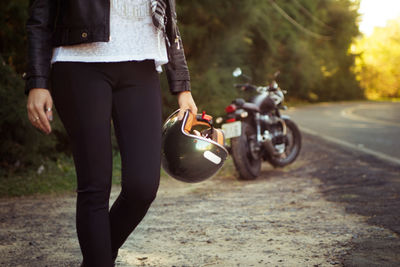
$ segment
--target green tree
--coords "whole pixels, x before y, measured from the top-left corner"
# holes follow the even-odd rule
[[[22,74],[25,70],[26,66],[26,44],[25,21],[27,20],[29,0],[7,0],[0,2],[0,101],[0,163],[1,171],[0,175],[6,175],[9,171],[18,170],[22,170],[27,166],[37,166],[48,159],[56,160],[58,153],[68,151],[67,147],[68,145],[67,138],[63,128],[57,116],[52,124],[53,134],[49,136],[45,136],[35,129],[28,120],[26,108],[26,97],[24,93],[24,82],[22,78]]]
[[[277,69],[282,73],[279,79],[281,86],[289,91],[288,97],[312,101],[323,101],[363,98],[363,92],[353,74],[355,55],[349,53],[349,48],[355,37],[359,35],[357,23],[358,13],[358,2],[349,0],[295,0],[291,1],[277,0],[273,1],[261,0],[204,1],[186,0],[178,2],[178,21],[182,33],[192,78],[193,94],[200,109],[204,109],[213,114],[222,114],[224,106],[239,94],[231,85],[236,82],[231,75],[233,69],[239,65],[249,75],[253,77],[253,82],[257,84],[266,84]],[[176,108],[169,94],[164,94],[165,114],[172,111],[171,105]]]
[[[231,75],[233,69],[240,65],[245,73],[253,77],[253,84],[266,84],[277,69],[283,72],[279,78],[280,85],[289,91],[288,97],[312,101],[341,100],[359,98],[363,94],[352,72],[355,56],[348,52],[353,39],[358,35],[357,22],[357,1],[349,0],[234,0],[224,1],[202,0],[177,0],[178,21],[191,74],[193,94],[200,111],[205,110],[214,116],[223,114],[224,108],[234,98],[241,95],[232,85],[238,82]],[[63,151],[68,143],[61,124],[55,123],[55,134],[51,138],[38,134],[29,123],[26,116],[26,99],[23,94],[23,82],[21,77],[26,65],[26,45],[25,22],[28,12],[28,0],[6,0],[0,2],[0,48],[1,64],[0,94],[2,106],[0,108],[0,121],[2,144],[2,151],[12,151],[1,155],[0,163],[4,166],[10,166],[19,160],[29,164],[55,151]],[[165,116],[177,107],[176,98],[168,94],[165,78],[162,83],[164,90],[163,99]]]
[[[360,53],[356,70],[361,84],[365,89],[366,96],[370,99],[389,98],[396,98],[400,97],[400,70],[398,67],[398,62],[400,62],[400,18],[389,21],[386,27],[376,28],[371,36],[367,36],[361,39],[355,44],[355,48],[358,53]]]
[[[23,80],[16,74],[14,70],[3,61],[0,56],[0,100],[1,104],[0,109],[0,167],[3,172],[0,176],[8,173],[7,170],[20,169],[24,167],[32,165],[36,166],[49,159],[55,160],[57,157],[57,146],[59,143],[58,137],[63,135],[56,129],[60,129],[59,121],[56,121],[54,126],[54,134],[49,136],[45,136],[35,129],[30,123],[27,118],[25,98],[23,88]]]
[[[4,0],[0,2],[0,54],[5,62],[14,69],[17,73],[21,74],[25,71],[26,61],[26,45],[25,22],[27,20],[29,0]]]

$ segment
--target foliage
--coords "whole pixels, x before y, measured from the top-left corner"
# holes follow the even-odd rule
[[[348,52],[353,39],[359,34],[357,23],[358,1],[342,0],[295,0],[291,1],[277,0],[273,2],[305,29],[317,34],[313,37],[292,24],[276,10],[271,1],[263,0],[200,1],[192,0],[178,1],[178,22],[183,37],[185,49],[191,72],[193,93],[200,110],[204,109],[214,115],[223,113],[223,107],[239,94],[231,85],[238,82],[230,75],[233,69],[239,65],[249,75],[253,77],[253,83],[266,84],[276,70],[282,71],[279,80],[282,87],[289,91],[288,98],[312,101],[322,101],[363,98],[363,93],[356,80],[352,70],[356,56]],[[164,95],[164,103],[173,103],[170,96]],[[166,105],[165,114],[173,110]]]
[[[13,71],[0,57],[0,101],[2,104],[0,107],[0,136],[1,140],[0,147],[0,165],[3,170],[16,169],[28,165],[38,165],[47,159],[51,159],[55,160],[57,156],[57,136],[60,136],[58,129],[62,128],[57,119],[53,125],[55,135],[45,136],[37,131],[30,123],[27,117],[25,97],[23,89],[24,84],[22,78]]]
[[[248,76],[252,76],[254,84],[266,84],[277,69],[282,73],[279,79],[280,85],[289,92],[289,99],[312,101],[340,100],[359,98],[363,95],[352,72],[355,56],[349,53],[349,47],[354,37],[358,36],[357,21],[357,1],[351,0],[236,0],[224,1],[202,0],[177,0],[178,21],[191,74],[193,94],[200,111],[205,110],[214,116],[221,115],[231,100],[241,95],[232,85],[241,81],[234,79],[231,74],[234,68],[240,66]],[[53,124],[53,134],[47,137],[39,133],[30,125],[26,115],[26,98],[23,93],[23,82],[20,78],[26,67],[26,36],[24,27],[28,12],[28,0],[6,0],[0,2],[0,94],[2,104],[0,108],[0,139],[2,137],[0,163],[4,173],[19,166],[38,166],[49,159],[55,162],[59,156],[59,152],[68,151],[68,141],[57,115]],[[164,117],[178,107],[176,97],[169,95],[164,77],[162,83],[163,91]],[[274,3],[296,22],[297,26],[286,18],[274,7]]]
[[[19,73],[21,73],[25,70],[26,48],[25,22],[28,15],[28,8],[29,0],[2,0],[0,3],[0,53],[6,63]]]
[[[370,99],[391,98],[396,98],[400,97],[400,70],[398,67],[400,60],[400,18],[389,21],[386,27],[376,28],[372,34],[357,41],[354,48],[360,55],[357,61],[357,65],[356,69],[361,86],[365,88],[366,97]]]

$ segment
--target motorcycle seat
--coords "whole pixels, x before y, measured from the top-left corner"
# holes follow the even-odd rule
[[[243,109],[256,112],[260,112],[260,111],[259,107],[255,104],[254,103],[250,103],[246,102],[248,103],[244,103],[242,107]]]

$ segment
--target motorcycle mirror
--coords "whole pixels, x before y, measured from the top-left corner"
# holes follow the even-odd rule
[[[238,77],[242,75],[242,71],[241,68],[237,67],[239,68],[237,68],[233,71],[233,75],[234,77]]]

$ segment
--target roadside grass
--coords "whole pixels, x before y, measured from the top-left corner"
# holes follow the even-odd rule
[[[369,101],[376,102],[400,102],[400,98],[385,98],[381,97],[381,98],[369,100]]]
[[[51,195],[55,196],[69,194],[73,194],[77,187],[75,169],[72,157],[71,157],[62,154],[56,162],[51,161],[45,162],[37,170],[28,170],[24,172],[12,173],[11,172],[0,178],[0,198],[25,196],[32,195]],[[115,152],[113,158],[113,174],[112,181],[113,185],[120,185],[121,179],[121,162],[119,153]],[[215,175],[224,178],[230,178],[235,175],[235,171],[233,163],[230,157],[229,157],[220,171]],[[162,169],[160,170],[161,179],[173,179]]]
[[[76,179],[75,169],[72,157],[61,154],[56,162],[50,160],[42,164],[38,169],[34,170],[20,171],[15,173],[10,172],[2,177],[0,177],[0,198],[9,197],[16,197],[30,195],[61,195],[75,192],[77,184]],[[121,170],[120,172],[121,166],[119,153],[115,153],[113,157],[113,171],[112,184],[120,184]]]

